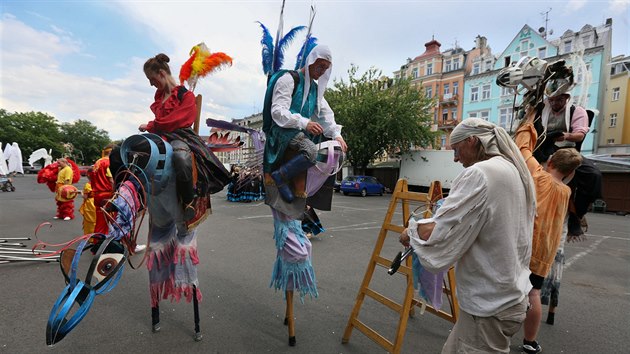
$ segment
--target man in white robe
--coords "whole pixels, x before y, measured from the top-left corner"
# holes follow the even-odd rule
[[[8,173],[8,168],[2,147],[2,143],[0,141],[0,175],[7,175]],[[7,144],[8,147],[11,144]]]
[[[531,289],[529,264],[531,255],[533,225],[535,209],[535,192],[531,177],[517,147],[503,128],[481,119],[471,118],[464,121],[455,128],[451,136],[451,145],[455,154],[454,161],[462,163],[465,168],[455,180],[449,195],[433,218],[420,220],[419,224],[411,220],[408,227],[400,236],[400,241],[406,246],[411,245],[425,268],[434,272],[444,270],[455,264],[457,285],[456,290],[460,308],[458,319],[443,348],[442,353],[510,352],[510,338],[522,327],[528,304],[528,294]]]

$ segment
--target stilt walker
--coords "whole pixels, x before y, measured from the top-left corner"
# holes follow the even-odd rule
[[[261,24],[263,31],[263,68],[268,77],[268,82],[263,111],[263,131],[266,136],[263,165],[265,189],[265,203],[271,207],[274,221],[274,236],[277,253],[270,286],[284,293],[286,301],[285,323],[288,327],[289,345],[294,346],[296,342],[293,307],[294,292],[299,292],[301,302],[305,296],[317,297],[318,293],[313,265],[311,244],[302,229],[301,222],[308,197],[316,196],[321,187],[336,171],[337,165],[346,146],[341,134],[341,127],[335,123],[334,114],[323,97],[332,68],[332,56],[328,47],[315,44],[315,38],[309,35],[315,12],[311,6],[311,18],[305,43],[299,53],[295,71],[281,70],[284,48],[302,27],[294,28],[281,39],[283,26],[282,11],[275,46],[267,28]],[[331,192],[327,202],[329,207],[332,196]],[[315,144],[325,141],[329,144]]]

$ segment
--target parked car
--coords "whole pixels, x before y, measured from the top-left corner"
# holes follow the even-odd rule
[[[385,192],[385,188],[375,177],[367,176],[348,176],[341,182],[341,186],[340,188],[344,195],[347,195],[351,193],[357,193],[364,197],[369,194],[376,194],[381,195]]]
[[[81,165],[82,166],[78,166],[79,170],[81,176],[85,176],[87,175],[87,171],[93,166],[89,166]]]
[[[36,174],[42,169],[42,165],[40,163],[36,162],[35,162],[32,167],[28,162],[23,162],[23,169],[25,174]]]

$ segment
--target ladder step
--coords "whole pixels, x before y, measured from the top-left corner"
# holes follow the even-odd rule
[[[369,288],[365,288],[365,295],[366,295],[395,311],[400,314],[402,311],[402,305],[379,293]]]
[[[394,351],[393,343],[368,326],[358,319],[353,317],[352,321],[352,325],[359,330],[369,338],[378,344],[382,347],[387,351],[391,353]]]

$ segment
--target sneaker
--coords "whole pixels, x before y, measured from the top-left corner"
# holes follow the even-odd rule
[[[71,220],[71,217],[67,217],[69,216],[66,217],[62,220],[66,221]]]
[[[54,216],[53,219],[59,219],[59,217],[58,216]]]
[[[523,352],[529,354],[536,354],[542,352],[542,347],[535,341],[534,341],[527,344],[524,343],[522,347]]]
[[[136,245],[134,252],[134,253],[138,253],[144,251],[146,249],[146,245]]]

